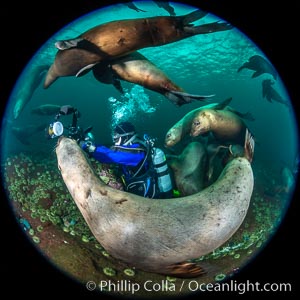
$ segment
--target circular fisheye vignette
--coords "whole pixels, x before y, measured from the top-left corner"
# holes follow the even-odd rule
[[[65,245],[61,245],[59,258],[49,256],[50,261],[56,261],[59,268],[72,276],[76,271],[70,267],[71,261],[67,259],[67,254],[71,249],[77,253],[77,260],[83,263],[84,257],[91,257],[97,261],[100,268],[99,274],[93,278],[87,278],[91,272],[82,273],[75,278],[82,282],[102,282],[107,283],[107,278],[113,280],[115,284],[107,287],[115,292],[119,292],[112,289],[120,289],[119,283],[131,273],[134,278],[135,282],[139,283],[140,288],[137,292],[149,294],[148,288],[144,287],[145,277],[150,278],[147,284],[158,288],[160,282],[165,282],[169,284],[169,291],[163,291],[163,294],[169,293],[173,295],[180,295],[177,288],[184,280],[179,276],[162,275],[137,269],[128,265],[123,265],[104,249],[91,232],[73,200],[63,183],[53,160],[53,164],[49,164],[48,158],[41,162],[33,157],[19,154],[7,159],[4,171],[5,177],[5,183],[10,183],[7,187],[9,198],[16,199],[19,210],[26,216],[25,220],[30,224],[34,224],[36,231],[42,235],[41,227],[44,222],[51,225],[46,228],[64,237]],[[257,176],[262,176],[255,181],[249,209],[254,216],[245,219],[233,236],[211,252],[192,259],[191,263],[198,265],[205,271],[205,265],[227,265],[211,273],[207,272],[193,280],[194,284],[214,282],[224,280],[239,269],[249,258],[254,257],[259,250],[269,239],[271,235],[271,230],[277,227],[281,221],[288,204],[293,189],[294,173],[283,168],[279,175],[262,191],[255,189],[257,185],[262,186],[266,176],[263,172],[266,165],[261,166],[257,163]],[[257,79],[261,78],[262,82],[270,80],[269,91],[264,91],[268,95],[276,86],[282,93],[286,93],[279,77],[278,82],[273,83],[274,79],[262,78],[262,74],[255,78],[245,79],[245,85],[260,84]],[[240,64],[238,75],[249,76],[248,72],[251,68],[249,59]],[[252,47],[253,55],[248,58],[258,55],[264,58],[263,54],[244,37],[238,36]],[[44,47],[36,55],[33,60],[49,55],[48,48]],[[289,105],[280,101],[284,96],[280,96],[275,101],[278,109]],[[23,132],[19,136],[24,141],[20,147],[20,154],[26,145]],[[267,213],[268,219],[263,219],[266,225],[262,226],[262,212]],[[190,11],[190,7],[177,5],[175,10],[186,9]],[[260,203],[269,198],[278,201],[274,203]],[[275,194],[277,185],[280,187],[279,194],[281,195],[278,200]],[[271,209],[275,209],[277,216],[273,219],[270,213]],[[11,143],[5,142],[7,154]],[[185,292],[190,293],[192,288],[187,286]],[[86,249],[94,249],[87,256]],[[294,125],[289,122],[289,126],[295,131]],[[38,243],[41,252],[43,243]],[[37,236],[38,240],[43,241],[42,237]],[[12,101],[11,107],[17,106]],[[188,47],[192,44],[186,40]],[[253,128],[254,134],[259,130]],[[154,290],[155,294],[162,292]],[[119,14],[123,14],[123,7]],[[259,118],[259,111],[255,116]],[[26,190],[29,196],[24,195]],[[44,240],[45,244],[51,241]],[[103,286],[103,291],[108,288]],[[85,21],[82,17],[79,21]],[[20,82],[19,87],[24,86]],[[286,112],[286,118],[290,114]],[[254,170],[255,161],[252,166]],[[86,22],[90,22],[87,17]],[[106,175],[111,174],[107,171]],[[284,199],[280,204],[278,202]],[[67,26],[64,30],[68,30]]]

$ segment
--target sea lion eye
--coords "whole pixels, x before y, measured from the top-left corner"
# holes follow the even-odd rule
[[[165,136],[168,138],[172,137],[171,136],[171,134],[169,133]]]
[[[200,125],[200,122],[198,121],[196,121],[192,123],[194,124],[192,125],[196,126]]]

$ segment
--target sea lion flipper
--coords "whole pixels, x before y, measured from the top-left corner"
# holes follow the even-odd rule
[[[184,27],[184,31],[189,34],[195,35],[198,34],[204,34],[216,32],[229,30],[233,28],[233,26],[227,22],[223,22],[217,21],[215,22],[214,22],[197,26],[191,27],[186,26]]]
[[[227,106],[228,106],[231,101],[232,101],[232,97],[229,98],[221,102],[214,107],[214,110],[222,110]]]
[[[200,276],[206,273],[207,273],[199,264],[190,262],[180,262],[182,263],[177,263],[169,266],[167,267],[168,273],[168,274],[172,275],[176,277],[183,278],[192,278]]]
[[[229,108],[229,112],[230,111],[234,113],[240,117],[240,118],[250,121],[254,121],[255,119],[251,113],[249,112],[243,113],[238,111],[231,108]]]
[[[113,79],[113,82],[112,83],[115,88],[122,94],[125,94],[120,80],[116,78],[113,77],[112,81]]]
[[[60,50],[66,50],[68,49],[77,47],[78,43],[84,39],[82,38],[74,38],[76,39],[62,40],[58,41],[55,43],[55,47]]]
[[[165,95],[166,97],[177,105],[180,106],[184,104],[191,103],[192,101],[192,99],[201,100],[207,100],[207,98],[210,98],[215,96],[214,94],[210,95],[199,95],[191,94],[184,92],[169,90]]]
[[[207,12],[199,9],[197,10],[192,12],[188,14],[183,17],[183,24],[186,25],[187,25],[193,22],[202,18],[207,15]]]
[[[244,152],[245,150],[244,155],[246,159],[251,163],[253,159],[254,154],[255,142],[253,135],[250,132],[247,127],[245,135]]]
[[[255,78],[263,74],[265,72],[261,70],[258,71],[254,72],[252,76],[252,78]]]
[[[81,77],[82,76],[89,72],[96,64],[91,64],[87,65],[79,70],[76,74],[75,76],[77,77]]]

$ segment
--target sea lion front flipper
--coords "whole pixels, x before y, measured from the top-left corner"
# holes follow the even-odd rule
[[[169,274],[176,277],[183,278],[192,278],[200,276],[206,273],[206,272],[199,264],[190,262],[181,262],[183,263],[178,263],[171,265],[167,267],[168,274]]]
[[[245,63],[236,71],[239,72],[244,69],[247,68],[248,68],[249,63],[247,62]]]
[[[84,39],[82,38],[74,38],[76,39],[62,40],[55,42],[55,47],[60,50],[66,50],[68,49],[77,47],[78,43],[82,41]]]
[[[255,142],[253,135],[250,132],[247,127],[245,135],[244,151],[244,155],[250,163],[252,162],[254,154]]]
[[[260,70],[261,71],[258,71],[254,72],[251,78],[255,78],[263,74],[264,72]]]
[[[123,88],[121,84],[121,81],[118,79],[113,77],[112,81],[113,79],[113,82],[112,83],[115,88],[122,94],[124,94],[124,92]]]
[[[88,73],[96,64],[95,62],[95,64],[91,64],[87,65],[79,70],[76,74],[75,76],[78,77],[80,77]]]
[[[229,30],[233,28],[233,26],[227,22],[223,22],[218,21],[214,22],[202,25],[191,27],[185,26],[184,29],[185,32],[193,35],[200,34],[204,34],[216,32]]]
[[[229,108],[229,112],[230,111],[237,115],[241,118],[249,121],[255,121],[255,119],[251,113],[250,112],[242,113],[231,108]]]
[[[55,43],[55,47],[60,50],[67,50],[72,48],[76,48],[85,50],[99,55],[104,57],[107,56],[105,53],[101,52],[101,50],[93,43],[83,38],[79,37],[78,38],[67,40],[62,40],[58,41]]]
[[[214,107],[214,110],[222,110],[227,106],[228,106],[231,101],[232,101],[232,97],[229,98],[221,102]]]
[[[183,17],[183,25],[188,25],[193,22],[202,18],[207,15],[207,12],[206,12],[202,10],[198,9],[198,10],[192,12],[188,14]]]
[[[205,100],[214,96],[215,96],[214,94],[210,95],[199,95],[191,94],[183,92],[171,90],[170,90],[164,94],[166,97],[177,105],[180,106],[184,104],[191,103],[192,101],[192,99],[201,100]]]

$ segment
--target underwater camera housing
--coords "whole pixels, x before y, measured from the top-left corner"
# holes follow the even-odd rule
[[[79,119],[81,115],[79,111],[75,108],[69,105],[66,105],[61,107],[59,111],[56,115],[54,120],[46,129],[46,138],[51,139],[59,137],[64,134],[64,129],[68,130],[66,136],[75,140],[78,142],[81,140],[85,139],[86,136],[91,134],[92,127],[91,126],[84,130],[77,124],[78,120]],[[72,121],[71,125],[67,126],[64,127],[63,123],[57,120],[63,115],[69,115],[72,114]]]

